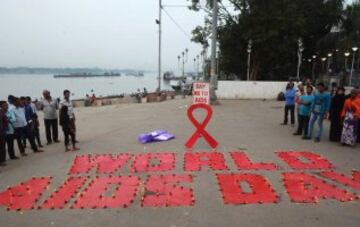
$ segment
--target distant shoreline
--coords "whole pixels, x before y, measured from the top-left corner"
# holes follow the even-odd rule
[[[27,75],[39,74],[43,75],[50,74],[74,74],[83,73],[96,74],[115,73],[119,73],[123,74],[130,73],[135,73],[140,71],[144,73],[152,73],[152,71],[140,69],[116,69],[94,68],[57,68],[35,67],[0,67],[0,75],[5,74],[24,75],[29,74]]]

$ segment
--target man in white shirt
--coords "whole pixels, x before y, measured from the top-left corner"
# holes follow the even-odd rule
[[[32,132],[31,134],[29,127],[27,127],[28,123],[26,119],[25,112],[25,110],[21,103],[20,99],[14,97],[13,99],[8,101],[13,105],[15,105],[15,108],[12,108],[13,113],[15,114],[16,120],[13,124],[15,131],[15,137],[17,141],[18,147],[22,156],[27,156],[26,152],[25,154],[25,148],[22,139],[25,138],[29,140],[32,150],[37,153],[38,152],[44,152],[41,150],[39,150],[35,142],[35,138],[34,137]]]
[[[57,114],[58,106],[58,102],[56,99],[52,99],[52,98],[49,91],[44,89],[43,94],[44,99],[41,102],[41,109],[43,110],[44,114],[44,120],[46,136],[48,145],[52,143],[53,141],[56,143],[60,142],[58,139],[58,112]]]
[[[60,104],[60,106],[63,106],[64,105],[68,107],[68,114],[70,119],[74,119],[75,121],[75,116],[73,108],[73,105],[70,99],[70,91],[68,90],[64,90],[63,95],[64,95],[64,99],[63,100]]]
[[[64,90],[63,95],[64,95],[64,99],[63,100],[60,104],[60,109],[63,106],[67,106],[68,110],[68,115],[70,119],[70,126],[74,134],[74,138],[75,142],[79,142],[76,139],[76,131],[75,116],[72,101],[70,99],[70,91],[68,90]]]

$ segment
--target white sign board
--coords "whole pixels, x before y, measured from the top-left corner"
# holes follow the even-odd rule
[[[193,104],[197,104],[201,103],[210,105],[210,94],[209,83],[201,82],[197,82],[193,84]]]

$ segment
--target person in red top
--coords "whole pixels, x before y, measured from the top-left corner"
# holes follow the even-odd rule
[[[342,119],[344,119],[343,129],[342,134],[341,143],[345,145],[355,146],[358,140],[358,131],[360,115],[360,109],[359,102],[358,91],[354,89],[354,90],[351,91],[350,99],[349,97],[345,102],[341,115]]]

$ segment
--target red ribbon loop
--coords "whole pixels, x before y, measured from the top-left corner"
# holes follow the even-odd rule
[[[185,146],[188,148],[192,148],[198,139],[202,136],[212,148],[216,148],[218,145],[218,143],[205,129],[211,119],[213,113],[212,109],[209,105],[201,103],[197,104],[195,104],[190,106],[187,113],[189,119],[196,128],[197,130],[189,139],[186,143]],[[203,109],[207,111],[207,115],[203,122],[199,123],[195,118],[193,114],[193,112],[198,109]]]

